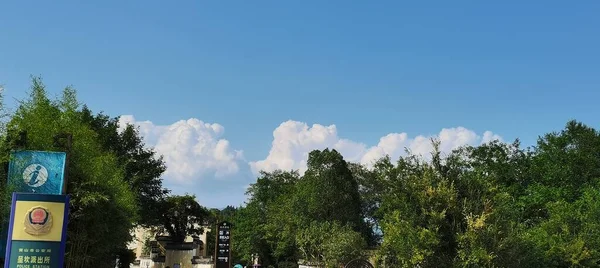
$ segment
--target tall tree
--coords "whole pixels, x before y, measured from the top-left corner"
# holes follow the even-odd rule
[[[293,238],[294,218],[290,216],[289,204],[300,176],[297,171],[286,172],[282,171],[261,172],[256,182],[249,187],[247,192],[249,199],[245,207],[238,209],[233,221],[235,241],[233,245],[236,258],[245,263],[251,262],[251,254],[260,254],[264,266],[274,265],[283,267],[285,262],[293,262],[297,260],[296,251]]]
[[[309,263],[319,265],[325,264],[326,267],[336,268],[341,266],[356,258],[363,257],[366,244],[362,236],[359,232],[354,231],[347,225],[343,226],[335,222],[313,222],[298,231],[296,238],[296,242],[303,259]]]
[[[341,237],[353,237],[352,233],[358,233],[361,241],[370,239],[373,230],[365,223],[357,178],[353,174],[348,164],[337,150],[321,150],[315,150],[310,153],[307,163],[308,169],[295,186],[295,190],[291,196],[279,206],[275,207],[278,213],[269,213],[273,215],[289,215],[285,221],[269,218],[271,223],[278,222],[277,226],[285,226],[279,228],[280,237],[295,248],[298,255],[306,257],[310,256],[314,257],[314,254],[300,254],[310,251],[305,249],[321,248],[314,243],[320,243],[318,239],[302,239],[301,248],[299,242],[301,238],[319,236],[319,231],[325,226],[332,226],[339,227],[336,232],[336,236],[331,236],[331,240]],[[316,260],[325,262],[334,263],[321,256]],[[348,247],[348,251],[352,251],[353,247]],[[342,252],[340,256],[350,252]],[[310,229],[311,223],[314,228]]]
[[[387,186],[392,187],[384,195],[379,213],[383,214],[382,221],[382,228],[384,235],[381,252],[383,258],[388,264],[397,267],[413,267],[417,265],[421,267],[428,267],[451,266],[456,253],[456,240],[453,235],[456,231],[456,223],[453,219],[455,215],[459,213],[457,196],[454,186],[439,171],[433,163],[429,164],[411,155],[399,160],[396,168],[377,171],[385,176],[384,180]],[[376,166],[385,168],[384,162]]]
[[[368,247],[375,248],[381,244],[382,235],[381,230],[381,216],[377,213],[381,205],[383,195],[386,190],[385,185],[377,171],[385,170],[384,165],[393,168],[393,164],[390,162],[390,158],[386,156],[375,163],[376,167],[372,169],[369,169],[362,165],[357,163],[349,163],[349,167],[359,186],[359,193],[361,200],[361,205],[362,217],[366,223],[363,235],[366,240]]]
[[[6,153],[12,149],[45,150],[65,150],[54,142],[54,137],[65,132],[73,134],[73,142],[69,152],[70,156],[70,164],[67,171],[69,175],[67,190],[71,197],[66,260],[66,267],[114,267],[115,256],[126,244],[130,239],[130,231],[132,224],[137,218],[137,209],[134,195],[123,179],[123,171],[118,164],[117,158],[111,153],[104,150],[96,132],[89,127],[79,116],[75,90],[69,87],[64,90],[62,99],[51,101],[40,78],[33,78],[30,97],[22,102],[8,123],[3,152]],[[21,133],[26,133],[26,139],[23,139]],[[19,140],[18,144],[13,142]]]
[[[547,134],[539,139],[533,156],[532,165],[531,180],[523,195],[518,199],[525,213],[524,223],[527,228],[523,236],[524,240],[533,248],[537,249],[537,253],[543,261],[542,265],[546,267],[559,267],[596,266],[600,265],[600,237],[597,232],[599,225],[597,220],[600,214],[600,208],[598,204],[600,181],[600,132],[577,121],[570,121],[562,131]]]
[[[204,233],[204,226],[209,216],[208,210],[199,204],[196,200],[195,196],[191,195],[185,195],[181,196],[167,196],[162,203],[162,212],[159,218],[163,222],[160,227],[162,232],[166,232],[174,242],[181,243],[185,241],[187,236],[198,236]]]
[[[91,110],[84,105],[80,113],[83,121],[89,125],[98,135],[99,139],[105,150],[109,151],[116,155],[119,163],[122,167],[125,181],[129,184],[135,195],[138,205],[140,218],[137,224],[147,227],[155,226],[161,224],[158,220],[160,201],[170,192],[162,186],[162,181],[161,176],[166,169],[162,156],[157,156],[153,150],[146,147],[138,130],[132,125],[127,125],[120,131],[118,118],[112,118],[101,113],[94,115]]]
[[[357,231],[362,231],[364,226],[364,222],[362,218],[361,201],[359,194],[358,184],[347,163],[343,158],[340,153],[335,150],[326,149],[321,151],[315,150],[310,153],[307,163],[308,168],[304,175],[297,185],[296,198],[296,206],[298,215],[308,221],[328,221],[337,222],[342,225],[348,225]]]

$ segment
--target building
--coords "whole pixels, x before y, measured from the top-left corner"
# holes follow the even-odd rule
[[[131,267],[134,268],[163,268],[167,266],[174,267],[178,264],[180,268],[212,268],[212,254],[210,249],[205,248],[208,240],[207,233],[211,230],[204,226],[204,233],[199,236],[188,236],[184,243],[173,243],[168,235],[164,234],[154,234],[151,229],[139,227],[133,230],[134,239],[129,245],[129,249],[133,250],[137,259]]]

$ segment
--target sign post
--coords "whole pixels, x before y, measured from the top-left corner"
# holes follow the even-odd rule
[[[5,268],[62,268],[64,265],[64,259],[68,218],[69,202],[69,197],[66,195],[57,195],[22,193],[13,193],[12,203],[8,234],[8,239],[4,265]]]
[[[231,243],[230,245],[231,237],[231,224],[228,222],[221,222],[218,226],[216,244],[216,251],[215,268],[231,268]]]
[[[65,174],[67,153],[63,152],[33,151],[19,151],[11,153],[10,158],[7,182],[8,186],[14,189],[15,192],[26,193],[56,195],[62,195],[65,191]],[[0,256],[6,256],[9,233],[10,225],[6,221],[0,233]],[[14,202],[12,208],[14,210]]]

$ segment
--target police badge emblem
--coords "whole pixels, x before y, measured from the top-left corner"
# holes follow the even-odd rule
[[[34,207],[27,212],[24,224],[25,228],[25,232],[31,235],[37,236],[42,235],[49,233],[52,226],[52,216],[49,211],[45,208],[37,206],[39,207]]]

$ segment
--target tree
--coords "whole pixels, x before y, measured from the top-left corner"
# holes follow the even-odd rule
[[[267,172],[261,171],[256,183],[250,185],[246,194],[250,196],[249,203],[255,203],[263,209],[265,209],[283,196],[289,197],[294,192],[296,184],[300,179],[300,174],[296,171],[285,171],[277,170],[272,172]]]
[[[389,265],[401,267],[411,267],[417,265],[424,267],[451,266],[518,266],[530,263],[531,259],[523,255],[527,252],[525,243],[519,236],[523,230],[519,222],[522,216],[513,196],[523,191],[521,184],[526,180],[530,158],[518,148],[518,142],[509,145],[493,142],[477,147],[469,147],[461,148],[443,157],[439,149],[440,142],[433,140],[432,160],[428,161],[411,154],[400,158],[395,166],[386,157],[376,163],[374,171],[380,191],[381,201],[375,214],[381,217],[381,223],[384,236],[379,258]]]
[[[365,224],[362,218],[361,201],[357,182],[343,157],[335,150],[324,149],[323,151],[315,150],[310,153],[307,163],[308,168],[301,180],[298,183],[296,187],[295,209],[298,217],[308,222],[313,221],[323,222],[328,221],[332,221],[337,222],[342,225],[348,225],[356,231],[364,231]]]
[[[273,256],[273,252],[265,234],[264,227],[265,221],[263,212],[259,210],[255,203],[251,203],[246,206],[238,210],[235,217],[232,222],[233,228],[232,232],[234,237],[233,248],[234,260],[243,263],[251,263],[252,259],[252,254],[259,254],[261,257],[261,263],[265,266],[272,265],[277,263]]]
[[[233,245],[236,258],[248,264],[251,260],[251,255],[258,253],[261,257],[264,266],[273,265],[281,266],[283,262],[297,261],[293,230],[295,225],[291,223],[295,219],[290,214],[289,205],[297,183],[300,177],[297,171],[286,172],[282,171],[261,172],[256,182],[250,186],[247,192],[249,200],[246,206],[238,209],[233,221],[235,241]]]
[[[338,267],[356,258],[363,256],[363,249],[367,245],[360,233],[353,230],[348,226],[343,226],[335,222],[312,222],[310,225],[298,231],[296,238],[296,242],[304,260],[311,264],[324,265],[327,267]]]
[[[130,186],[135,195],[138,205],[138,213],[140,217],[137,224],[146,227],[151,227],[159,224],[158,219],[160,202],[170,191],[162,187],[162,179],[160,178],[166,169],[162,156],[157,156],[153,150],[146,147],[137,129],[133,125],[128,125],[120,132],[119,127],[118,118],[112,118],[101,113],[93,116],[93,112],[84,105],[80,113],[83,121],[91,127],[98,135],[100,141],[104,149],[111,152],[117,156],[118,162],[121,166],[124,172],[124,179]]]
[[[411,267],[417,265],[421,267],[448,266],[475,267],[575,267],[600,265],[598,226],[597,220],[600,216],[598,203],[600,179],[600,136],[597,131],[580,123],[571,121],[562,132],[546,134],[538,142],[538,146],[531,150],[520,149],[518,141],[508,144],[495,141],[475,147],[460,148],[443,158],[437,148],[440,143],[435,143],[431,161],[425,161],[411,154],[400,158],[396,165],[392,165],[386,158],[375,164],[371,180],[374,184],[364,192],[369,196],[382,196],[374,199],[375,215],[379,215],[384,237],[378,256],[390,267]]]
[[[457,222],[453,220],[456,214],[460,214],[456,192],[451,182],[439,174],[434,166],[420,161],[411,156],[399,161],[400,172],[391,171],[391,174],[400,174],[400,177],[388,177],[389,185],[393,187],[383,198],[381,212],[383,216],[382,228],[384,235],[380,257],[385,260],[387,264],[393,264],[398,267],[413,267],[417,265],[421,267],[428,267],[451,266],[456,250],[454,233],[456,232]]]
[[[117,268],[129,268],[136,258],[135,253],[131,250],[125,248],[121,248],[117,253]]]
[[[237,211],[238,211],[236,207],[232,206],[226,206],[225,208],[219,211],[219,221],[226,221],[231,222],[236,215]]]
[[[162,203],[162,213],[160,217],[162,222],[162,231],[166,232],[171,238],[173,242],[180,243],[184,242],[187,236],[198,236],[203,234],[204,230],[203,226],[209,215],[208,211],[198,203],[193,195],[184,195],[182,196],[168,196]]]
[[[298,240],[311,224],[332,224],[351,230],[352,234],[359,233],[362,242],[372,233],[372,229],[364,222],[360,196],[357,180],[351,171],[347,163],[337,151],[327,149],[322,151],[315,150],[309,155],[307,172],[301,177],[297,171],[286,171],[262,172],[255,183],[251,185],[248,191],[249,200],[246,206],[239,209],[234,222],[236,241],[234,251],[239,253],[239,259],[250,261],[250,254],[259,253],[264,261],[263,265],[275,265],[280,266],[287,265],[291,262],[296,262],[301,255]],[[329,247],[332,253],[327,256],[351,256],[356,247],[347,247],[347,251],[339,252],[337,247]],[[347,240],[332,236],[331,239],[339,238],[338,243]],[[365,246],[361,243],[357,243],[360,248]]]
[[[377,212],[381,205],[383,194],[386,190],[377,170],[384,170],[384,166],[393,168],[393,164],[390,162],[390,158],[386,156],[375,163],[376,167],[372,169],[368,169],[363,165],[356,163],[349,163],[349,167],[359,186],[359,193],[361,200],[361,216],[365,221],[365,230],[362,232],[367,242],[368,247],[373,248],[379,247],[382,241],[381,224],[382,219]]]
[[[598,188],[600,184],[600,133],[594,129],[575,121],[570,121],[562,131],[547,134],[539,139],[532,160],[531,180],[524,193],[519,199],[519,203],[525,213],[524,223],[527,228],[522,237],[531,247],[535,248],[541,263],[544,267],[585,266],[600,266],[600,258],[597,220],[600,214],[600,209],[598,205]]]
[[[457,151],[450,157],[456,174],[453,180],[461,203],[461,209],[464,215],[459,218],[461,223],[457,236],[458,246],[456,263],[463,267],[482,266],[525,267],[535,267],[539,266],[535,252],[521,237],[524,230],[524,226],[521,221],[524,216],[522,209],[515,200],[522,195],[530,180],[531,158],[531,152],[521,149],[518,140],[510,144],[494,141],[475,147],[468,146]]]
[[[137,205],[133,194],[124,179],[122,170],[115,155],[104,150],[97,133],[86,124],[79,115],[75,89],[68,87],[64,90],[62,98],[56,101],[48,99],[45,88],[40,78],[33,78],[31,91],[29,99],[23,101],[9,121],[3,142],[3,159],[8,159],[8,152],[13,149],[38,150],[66,150],[54,141],[54,136],[67,132],[73,134],[73,143],[69,151],[70,163],[67,171],[69,175],[67,190],[71,197],[66,259],[66,267],[114,267],[115,257],[131,238],[130,232],[133,222],[137,220]]]

